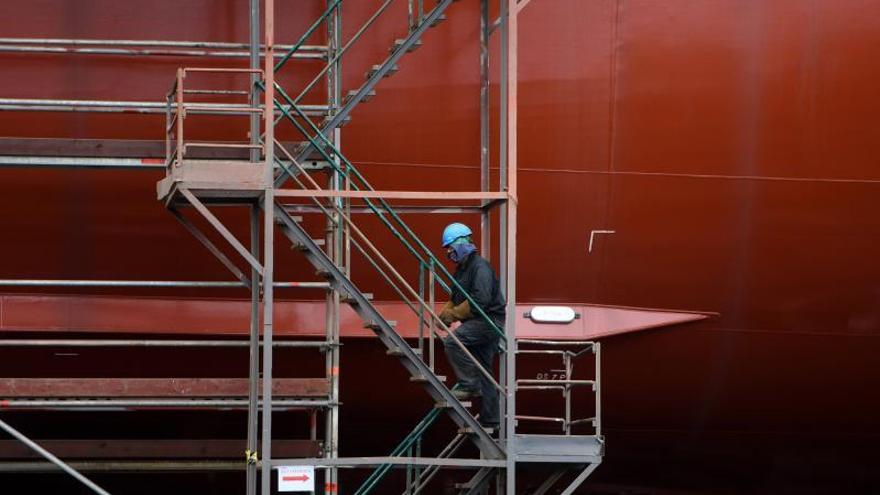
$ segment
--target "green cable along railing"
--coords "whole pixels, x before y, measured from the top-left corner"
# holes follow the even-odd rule
[[[281,103],[276,100],[275,105],[282,113],[310,142],[321,155],[334,169],[338,173],[349,179],[355,178],[362,183],[364,188],[371,191],[375,190],[358,170],[324,135],[298,107],[285,91],[276,83],[274,87],[286,102],[312,129],[324,143],[319,145]],[[476,311],[490,326],[502,340],[506,341],[504,333],[475,300],[464,289],[410,228],[384,199],[378,198],[380,205],[412,239],[427,256],[435,268],[439,267],[442,272],[465,297],[469,301],[472,310]],[[428,263],[412,245],[385,217],[383,213],[368,198],[364,198],[366,204],[391,231],[394,235],[420,263],[425,268],[430,269]],[[325,150],[328,149],[346,165],[346,170],[340,169],[333,158]],[[439,276],[437,280],[446,293],[451,293],[451,289]],[[351,183],[355,190],[363,190],[353,180]],[[266,89],[263,84],[259,82],[261,89]],[[354,176],[349,175],[350,171]]]

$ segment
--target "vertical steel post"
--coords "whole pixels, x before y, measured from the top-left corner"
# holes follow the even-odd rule
[[[249,389],[247,439],[246,495],[257,495],[257,465],[255,459],[259,437],[259,421],[258,396],[260,360],[259,339],[260,333],[259,322],[260,274],[252,267],[251,274],[251,311],[249,353]],[[259,10],[260,0],[249,0],[249,68],[260,69],[260,23]],[[259,208],[255,205],[250,208],[250,237],[251,255],[259,260],[260,244]],[[250,142],[253,145],[259,144],[261,117],[258,113],[251,113],[249,122]],[[257,86],[260,78],[258,73],[250,73],[249,105],[258,108],[260,96]],[[252,148],[250,152],[250,160],[256,166],[260,159],[260,149]]]
[[[508,117],[508,76],[509,0],[499,0],[500,17],[499,70],[499,187],[499,191],[507,191],[508,139],[507,121]],[[511,389],[511,382],[515,383],[515,376],[510,374],[508,367],[508,358],[515,355],[515,339],[510,339],[507,326],[504,331],[507,337],[506,354],[499,364],[499,383],[503,383],[506,388],[499,401],[500,417],[504,418],[504,423],[500,426],[499,439],[507,448],[508,460],[512,457],[511,444],[508,440],[510,430],[508,423],[516,419],[510,414],[507,395]],[[504,288],[508,303],[507,317],[508,321],[516,316],[509,308],[510,296],[507,291],[508,269],[507,247],[509,242],[507,227],[508,210],[506,206],[499,209],[499,276],[500,286]],[[505,469],[499,476],[497,490],[498,494],[505,493],[513,495],[515,487],[508,488],[508,480],[511,470]]]
[[[601,411],[601,351],[600,342],[594,343],[595,363],[595,433],[597,437],[601,438],[602,434]]]
[[[259,0],[249,0],[249,65],[250,69],[259,69],[260,63],[260,35]],[[260,115],[256,113],[251,113],[249,130],[250,136],[250,144],[255,145],[259,145],[260,129]],[[257,87],[260,77],[258,73],[251,73],[250,77],[249,100],[250,106],[255,107],[259,106],[259,101],[260,95]],[[255,163],[259,161],[260,157],[260,150],[256,148],[250,149],[250,161]]]
[[[177,78],[176,93],[175,97],[177,106],[177,143],[176,165],[179,166],[182,164],[183,158],[185,152],[183,126],[183,122],[185,117],[185,111],[183,101],[183,88],[184,72],[182,68],[178,68],[177,73]]]
[[[419,323],[418,346],[420,358],[423,360],[425,359],[425,348],[424,343],[426,320],[426,315],[424,307],[420,303],[419,308]],[[421,301],[425,301],[425,264],[420,261],[419,264],[419,271],[418,280],[419,292],[418,296]]]
[[[509,30],[508,20],[509,16],[509,0],[500,0],[500,43],[499,116],[499,186],[501,191],[507,191],[508,141],[508,130],[507,126],[508,112],[508,64],[509,56],[508,52]],[[506,288],[507,272],[507,208],[499,208],[499,277],[501,286]]]
[[[429,261],[428,280],[428,286],[429,302],[428,304],[432,311],[435,311],[435,271],[433,258]],[[435,370],[435,327],[436,323],[434,319],[430,318],[428,336],[429,334],[429,367],[433,373]]]
[[[571,400],[572,386],[567,383],[564,386],[565,415],[563,427],[564,432],[567,436],[571,434]],[[572,380],[572,373],[573,369],[572,364],[572,356],[568,351],[564,351],[563,358],[563,363],[565,371],[565,375],[563,379],[568,380]]]
[[[507,17],[507,62],[506,66],[507,86],[507,186],[509,197],[506,204],[507,216],[507,240],[506,251],[507,277],[506,281],[507,309],[506,332],[507,339],[506,374],[507,417],[505,426],[507,431],[506,488],[508,494],[513,495],[516,490],[516,473],[515,418],[516,406],[515,401],[516,383],[515,359],[517,351],[516,330],[516,257],[517,227],[517,132],[518,58],[517,54],[518,32],[518,6],[516,0],[511,0]]]
[[[249,342],[249,391],[247,429],[247,442],[246,495],[257,495],[257,466],[253,458],[257,452],[258,432],[258,390],[260,357],[259,342],[259,305],[260,287],[259,272],[252,267],[251,274],[251,312]],[[259,260],[260,242],[260,213],[259,208],[255,205],[250,207],[250,240],[251,254]]]
[[[481,0],[480,19],[480,137],[481,191],[489,191],[490,156],[489,151],[489,38],[489,9],[488,0]],[[481,253],[487,260],[491,258],[491,236],[489,210],[483,210],[481,214]]]
[[[274,120],[274,44],[274,0],[265,0],[264,26],[265,34],[264,74],[265,84],[263,117],[265,130],[264,171],[265,190],[263,195],[264,231],[263,239],[264,247],[263,272],[263,362],[262,395],[263,404],[262,417],[262,449],[261,494],[267,495],[271,493],[272,468],[271,461],[272,409],[273,307],[274,233]]]
[[[327,413],[325,456],[331,458],[338,457],[339,413],[338,405],[339,399],[340,341],[340,299],[338,291],[333,290],[328,293],[328,316],[327,338],[332,344],[327,353],[330,366],[330,399],[332,404]],[[337,56],[340,50],[341,32],[341,13],[338,5],[329,16],[327,22],[328,57],[327,86],[328,106],[331,116],[338,111],[341,95],[341,62]],[[328,253],[335,264],[342,265],[345,273],[349,274],[349,254],[345,247],[346,230],[339,215],[334,213],[331,218],[335,221],[328,224],[330,232],[327,241]],[[338,468],[332,467],[326,470],[324,492],[328,495],[335,495],[338,491]],[[339,170],[339,160],[336,156],[336,167],[331,171],[330,188],[336,190],[348,185],[343,186],[343,178],[334,170]],[[332,138],[336,149],[341,150],[341,131],[337,128],[333,130]],[[332,200],[341,211],[344,204],[343,199],[337,198]],[[326,5],[330,5],[332,0],[327,0]]]

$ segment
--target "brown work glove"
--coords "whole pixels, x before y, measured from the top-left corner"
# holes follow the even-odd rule
[[[455,320],[455,318],[452,312],[454,308],[452,301],[448,301],[444,306],[439,314],[439,319],[447,326],[451,325]]]
[[[451,309],[451,313],[456,321],[460,321],[474,317],[473,316],[468,299],[459,304]]]

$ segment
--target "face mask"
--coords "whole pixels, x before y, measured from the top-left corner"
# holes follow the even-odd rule
[[[470,254],[476,251],[476,246],[471,243],[461,243],[452,246],[452,251],[447,255],[454,263],[459,263],[466,257]]]

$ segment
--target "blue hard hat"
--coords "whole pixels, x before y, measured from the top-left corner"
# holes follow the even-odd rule
[[[464,224],[456,222],[448,225],[444,230],[442,236],[442,246],[447,247],[457,239],[463,237],[472,235],[471,229]]]

